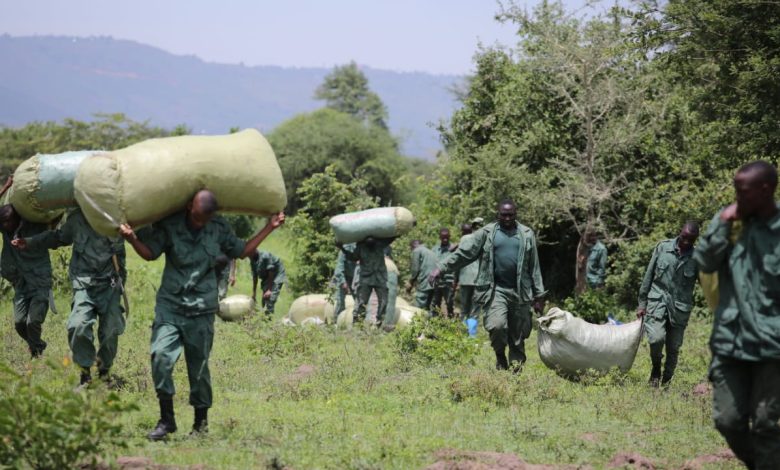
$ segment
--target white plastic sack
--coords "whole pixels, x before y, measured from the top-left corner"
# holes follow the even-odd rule
[[[353,243],[361,241],[368,237],[381,238],[391,238],[403,235],[413,228],[415,221],[413,214],[407,209],[403,207],[386,207],[342,214],[332,217],[329,222],[338,242],[345,243]]]
[[[318,318],[323,324],[325,321],[325,308],[328,303],[327,294],[308,294],[295,299],[291,305],[287,316],[295,325],[302,325],[307,318]]]
[[[630,370],[636,355],[642,332],[642,321],[638,320],[622,325],[594,325],[558,308],[551,308],[546,315],[536,320],[539,326],[538,345],[539,355],[545,365],[565,375],[574,375],[589,369],[601,372],[605,372],[616,366],[623,372]]]
[[[237,294],[225,298],[219,302],[218,316],[225,321],[236,321],[241,319],[253,311],[256,302],[248,295]]]

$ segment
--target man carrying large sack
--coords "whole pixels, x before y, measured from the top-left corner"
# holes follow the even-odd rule
[[[236,237],[227,222],[216,214],[218,207],[216,197],[207,189],[196,193],[185,209],[170,216],[135,234],[132,228],[126,224],[120,225],[120,233],[144,260],[155,260],[165,252],[165,265],[161,285],[156,296],[155,317],[152,329],[151,348],[152,375],[160,406],[160,420],[147,437],[152,440],[161,440],[177,430],[173,405],[174,385],[172,377],[173,367],[184,350],[190,387],[190,403],[194,408],[193,433],[207,432],[207,413],[212,404],[212,390],[208,362],[213,341],[215,313],[218,309],[217,279],[214,270],[217,257],[222,253],[232,259],[248,257],[266,237],[285,222],[283,212],[272,216],[268,224],[246,243]]]
[[[257,284],[259,279],[261,285],[262,295],[262,305],[266,313],[269,317],[273,315],[275,305],[281,292],[283,286],[287,279],[284,265],[280,258],[269,252],[256,250],[250,257],[250,262],[253,279],[252,299],[256,299]]]
[[[773,196],[777,187],[777,169],[765,161],[756,161],[740,167],[734,179],[736,202],[722,209],[713,219],[692,255],[703,273],[717,272],[719,283],[719,302],[716,309],[710,344],[713,357],[710,369],[710,379],[713,385],[713,416],[716,428],[724,437],[735,454],[750,469],[777,469],[780,464],[780,210]],[[741,234],[736,234],[735,222],[742,222]]]
[[[13,310],[14,325],[18,334],[27,344],[32,358],[40,357],[47,345],[42,339],[42,329],[49,307],[49,295],[52,285],[52,273],[48,249],[20,251],[13,248],[12,239],[32,236],[47,230],[44,224],[35,224],[22,219],[12,206],[8,204],[0,207],[0,228],[2,232],[3,244],[0,260],[0,273],[14,288]],[[4,187],[5,190],[11,185],[11,178]]]
[[[699,234],[699,225],[695,222],[686,222],[682,228],[677,238],[662,241],[656,245],[644,276],[639,292],[637,318],[644,317],[644,329],[649,342],[652,367],[649,382],[651,386],[667,385],[673,377],[684,335],[693,305],[693,291],[698,272],[696,264],[692,257],[694,244]],[[662,375],[662,364],[664,345],[667,355]]]
[[[376,294],[378,303],[377,310],[377,327],[381,327],[388,302],[388,289],[387,285],[388,277],[385,261],[385,250],[395,238],[378,239],[369,237],[357,244],[355,250],[351,252],[345,251],[343,243],[337,242],[337,246],[348,259],[360,262],[360,269],[359,284],[357,292],[357,303],[354,311],[353,322],[363,321],[366,316],[367,307],[372,289]]]
[[[419,240],[413,240],[410,242],[411,256],[411,266],[410,281],[406,292],[410,294],[412,289],[416,287],[415,302],[417,307],[430,312],[432,299],[433,288],[428,278],[437,265],[437,258],[435,253],[429,249]]]
[[[507,199],[498,203],[498,222],[486,225],[460,244],[457,250],[437,267],[430,276],[432,282],[443,273],[452,272],[476,260],[480,260],[480,268],[476,285],[489,288],[478,292],[479,303],[486,306],[484,325],[489,334],[492,346],[496,355],[496,369],[507,370],[511,364],[515,372],[519,372],[526,359],[524,341],[531,333],[531,304],[537,313],[541,313],[544,307],[544,289],[540,269],[534,232],[516,221],[517,210],[514,201]],[[505,352],[507,345],[510,351],[508,361]]]
[[[80,386],[86,386],[92,381],[91,368],[96,363],[100,379],[111,381],[109,373],[118,351],[118,339],[125,329],[124,309],[121,305],[122,290],[126,279],[124,240],[120,237],[108,237],[98,234],[87,222],[80,209],[76,209],[67,214],[66,221],[58,228],[25,238],[20,238],[11,242],[18,248],[24,250],[54,249],[63,246],[72,245],[69,275],[73,290],[71,313],[67,323],[68,342],[73,355],[73,361],[81,367]],[[95,349],[93,328],[97,323],[98,349]]]
[[[333,283],[336,286],[334,315],[337,317],[339,313],[345,309],[347,295],[352,295],[354,301],[355,297],[352,287],[357,263],[346,256],[343,251],[353,253],[356,247],[355,242],[343,245],[343,250],[340,250],[337,259],[336,267],[333,276]]]

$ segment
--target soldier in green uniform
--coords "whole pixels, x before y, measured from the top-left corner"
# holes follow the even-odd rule
[[[195,412],[193,433],[207,432],[207,413],[212,404],[212,390],[208,361],[213,341],[215,314],[218,308],[217,280],[214,270],[217,257],[222,253],[232,259],[248,257],[266,237],[284,222],[284,213],[272,216],[268,224],[246,243],[237,238],[227,222],[216,214],[218,207],[216,197],[208,189],[197,192],[185,209],[170,216],[135,234],[131,227],[122,224],[120,233],[144,260],[153,260],[165,253],[165,265],[161,285],[157,293],[151,344],[151,360],[152,376],[160,407],[160,420],[147,437],[152,440],[161,440],[177,430],[173,405],[174,386],[172,374],[176,362],[183,351],[185,356],[190,387],[189,401]]]
[[[2,231],[3,245],[0,257],[0,273],[14,288],[13,309],[14,326],[18,334],[27,344],[32,358],[40,357],[48,344],[42,339],[42,329],[49,307],[49,293],[52,287],[52,272],[48,250],[44,248],[21,251],[12,247],[12,240],[37,235],[47,229],[45,225],[32,223],[21,218],[12,206],[8,204],[0,207],[0,227]]]
[[[432,302],[432,312],[434,316],[441,313],[441,304],[443,300],[445,302],[448,317],[454,318],[454,296],[455,272],[448,272],[441,275],[436,281],[433,287]],[[439,237],[440,243],[432,251],[437,255],[437,262],[441,263],[449,257],[453,247],[450,243],[450,233],[448,228],[442,228],[439,232]]]
[[[650,262],[647,267],[639,293],[637,316],[644,317],[644,329],[649,342],[652,365],[652,370],[649,381],[652,386],[665,385],[672,379],[677,363],[685,331],[693,305],[693,292],[698,272],[696,264],[692,257],[694,244],[699,234],[699,228],[697,222],[687,222],[682,228],[677,238],[662,241],[656,245]],[[662,375],[661,369],[664,345],[667,356]]]
[[[457,270],[456,276],[456,288],[460,288],[461,319],[475,318],[477,311],[474,307],[474,301],[475,285],[479,268],[479,262],[475,261]],[[459,242],[458,246],[472,236],[473,231],[471,224],[463,224],[461,227],[462,236]]]
[[[259,279],[261,281],[262,295],[262,304],[268,316],[273,315],[275,306],[283,286],[287,279],[284,266],[280,258],[268,252],[256,250],[250,257],[250,262],[253,278],[253,283],[252,298],[256,299],[257,284]]]
[[[350,259],[340,250],[337,259],[336,266],[332,280],[336,287],[335,317],[345,309],[346,296],[349,294],[355,297],[351,287],[353,283],[356,266],[356,262]],[[354,252],[357,244],[351,243],[343,246],[343,249],[348,252]]]
[[[411,258],[411,265],[410,282],[407,288],[407,293],[411,293],[412,288],[416,287],[415,300],[416,306],[429,312],[431,311],[432,291],[432,286],[428,278],[432,271],[436,268],[437,258],[435,254],[431,250],[424,246],[420,240],[414,240],[410,242],[410,247],[412,251]]]
[[[716,427],[724,437],[735,454],[750,469],[780,469],[780,208],[774,199],[777,183],[777,172],[774,166],[764,161],[756,161],[745,165],[738,170],[734,179],[736,202],[723,209],[716,215],[694,251],[694,258],[703,273],[717,273],[719,295],[710,342],[713,357],[710,369],[710,379],[713,385],[713,416]]]
[[[586,242],[589,247],[589,250],[586,262],[586,282],[591,289],[598,289],[604,287],[606,275],[607,257],[607,249],[603,243],[599,240],[597,233],[592,231],[586,234]]]
[[[496,368],[506,370],[512,365],[517,373],[526,359],[524,341],[531,333],[531,305],[538,314],[544,309],[544,289],[539,265],[535,235],[532,230],[516,221],[516,206],[513,201],[506,199],[498,204],[498,222],[489,224],[474,233],[468,239],[461,242],[458,248],[450,257],[440,262],[430,276],[433,281],[443,272],[452,272],[479,259],[480,267],[476,282],[478,286],[490,286],[487,290],[479,292],[478,303],[486,307],[484,325],[489,334],[492,346],[496,355]],[[507,345],[509,349],[509,360],[506,356]]]
[[[109,372],[118,351],[118,339],[125,329],[124,309],[121,305],[122,288],[126,279],[124,240],[120,237],[108,237],[98,234],[88,223],[80,209],[75,209],[69,213],[59,228],[28,237],[15,240],[13,244],[23,250],[55,249],[61,246],[73,245],[69,270],[73,293],[71,313],[67,324],[68,340],[73,356],[73,361],[81,367],[80,385],[86,385],[91,382],[91,366],[96,363],[100,379],[109,380]],[[96,323],[99,348],[95,350],[93,328]]]
[[[377,326],[381,328],[384,315],[388,304],[387,271],[384,258],[385,249],[391,244],[394,238],[382,239],[377,239],[369,237],[357,243],[354,252],[347,252],[341,243],[337,242],[337,245],[348,259],[360,263],[360,274],[357,295],[357,303],[354,311],[353,322],[361,321],[365,319],[367,306],[372,290],[376,293],[378,303],[377,312]]]

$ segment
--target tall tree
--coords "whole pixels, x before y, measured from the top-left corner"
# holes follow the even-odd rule
[[[325,77],[324,82],[315,90],[315,98],[327,102],[325,106],[350,115],[365,123],[387,129],[386,123],[388,116],[387,109],[377,94],[369,89],[367,78],[354,62],[341,66],[336,66],[332,72]]]

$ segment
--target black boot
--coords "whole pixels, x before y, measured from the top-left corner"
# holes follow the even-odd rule
[[[192,431],[190,435],[204,434],[208,433],[208,421],[207,417],[208,413],[208,408],[194,408],[194,421]]]
[[[81,368],[80,380],[79,385],[75,387],[74,391],[78,392],[86,389],[91,385],[92,379],[91,373],[89,368]]]
[[[499,370],[508,370],[509,366],[507,358],[504,352],[500,352],[496,351],[496,369]]]
[[[661,383],[660,383],[662,387],[668,387],[670,382],[672,379],[672,374],[665,371],[662,378],[661,379]]]
[[[160,418],[154,430],[149,433],[147,437],[153,441],[159,441],[165,439],[167,435],[176,431],[177,427],[175,421],[173,402],[172,397],[168,397],[164,398],[159,398],[160,414]]]
[[[661,378],[661,369],[660,365],[656,366],[654,365],[652,368],[650,377],[648,382],[651,387],[658,388]]]

